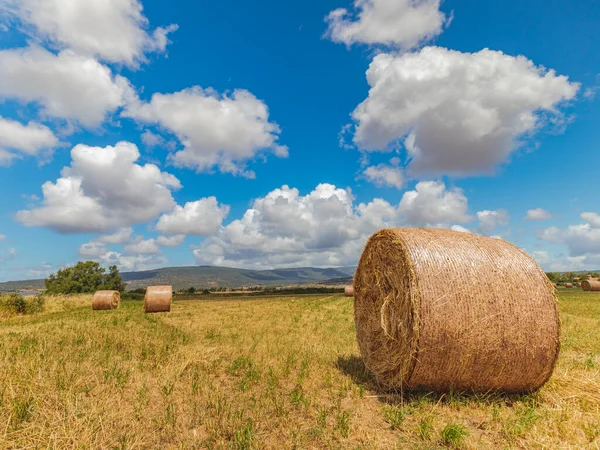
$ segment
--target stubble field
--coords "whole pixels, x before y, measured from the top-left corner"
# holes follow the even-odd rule
[[[539,392],[521,396],[414,393],[410,394],[386,393],[377,387],[362,364],[355,338],[352,299],[329,295],[174,302],[171,314],[144,315],[141,302],[123,302],[117,311],[91,311],[91,296],[47,299],[45,312],[30,316],[0,317],[0,448],[212,448],[217,449],[286,448],[368,449],[499,448],[600,448],[600,294],[572,290],[559,292],[563,328],[561,356],[552,379]]]

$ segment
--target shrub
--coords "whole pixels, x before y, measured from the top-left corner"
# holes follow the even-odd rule
[[[44,310],[45,303],[45,299],[41,296],[29,297],[27,298],[17,294],[10,294],[0,299],[0,309],[9,314],[14,315],[36,314]]]

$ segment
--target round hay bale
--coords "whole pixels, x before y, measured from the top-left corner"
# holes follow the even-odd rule
[[[353,286],[345,286],[345,296],[348,297],[354,297],[354,290]]]
[[[120,303],[120,293],[117,291],[113,291],[106,290],[102,291],[97,291],[94,295],[92,299],[92,310],[113,310],[118,308]]]
[[[172,298],[172,286],[151,286],[147,288],[144,300],[144,309],[146,313],[169,312],[171,308]]]
[[[600,291],[600,281],[586,280],[581,283],[581,285],[584,291],[593,291],[597,292]]]
[[[567,288],[573,288],[573,283],[564,283],[564,287]]]
[[[376,233],[368,241],[362,255],[354,278],[355,300],[355,318],[358,342],[365,365],[374,375],[379,384],[389,389],[424,389],[438,391],[452,390],[482,392],[497,390],[508,392],[526,392],[539,388],[550,378],[559,352],[560,324],[557,307],[555,288],[531,257],[504,240],[439,229],[386,229]]]

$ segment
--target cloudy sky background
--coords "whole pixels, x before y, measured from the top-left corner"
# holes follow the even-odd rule
[[[295,3],[261,0],[254,2],[179,2],[172,4],[151,0],[0,0],[0,281],[40,277],[83,258],[121,266],[121,270],[141,270],[165,266],[207,264],[251,268],[355,265],[368,235],[383,227],[440,227],[504,238],[527,250],[547,270],[600,270],[599,130],[600,40],[596,31],[600,9],[593,0],[569,4],[536,0],[503,2],[416,0],[324,0]]]

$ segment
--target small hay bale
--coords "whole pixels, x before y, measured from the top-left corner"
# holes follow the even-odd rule
[[[354,297],[354,290],[353,286],[345,286],[345,296],[348,297]]]
[[[592,291],[596,292],[600,291],[600,281],[586,280],[581,283],[581,285],[584,291]]]
[[[564,287],[567,288],[573,288],[573,283],[564,283]]]
[[[494,391],[525,392],[538,389],[550,378],[559,352],[560,324],[554,286],[530,256],[506,241],[446,230],[432,229],[386,229],[374,234],[367,243],[360,260],[354,279],[357,339],[364,362],[380,385],[389,389],[422,389],[446,392],[450,390],[480,392]]]
[[[117,291],[113,291],[106,290],[102,291],[97,291],[94,295],[92,301],[92,310],[113,310],[118,308],[120,303],[120,293]]]
[[[146,313],[170,312],[172,300],[172,286],[151,286],[147,288],[144,300],[144,309]]]

